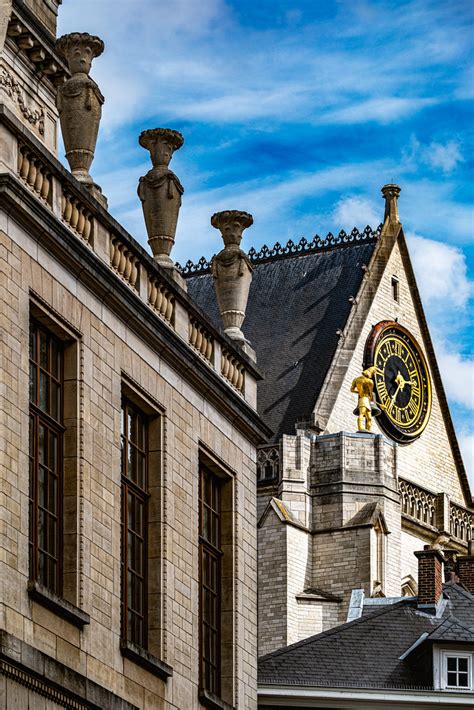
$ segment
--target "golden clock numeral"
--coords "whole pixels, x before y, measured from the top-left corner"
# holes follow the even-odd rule
[[[418,399],[419,399],[420,395],[420,389],[417,385],[413,384],[412,386],[411,393],[412,397]]]
[[[408,404],[408,408],[413,416],[417,413],[418,409],[418,403],[411,399]]]

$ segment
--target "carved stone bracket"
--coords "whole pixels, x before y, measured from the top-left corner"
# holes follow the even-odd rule
[[[31,125],[35,126],[40,134],[44,135],[45,129],[44,125],[45,117],[45,113],[43,108],[35,109],[31,109],[27,106],[25,98],[25,93],[22,88],[20,82],[4,67],[0,67],[0,89],[17,103],[22,114]]]

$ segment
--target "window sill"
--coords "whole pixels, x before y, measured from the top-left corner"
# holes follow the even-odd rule
[[[225,702],[217,696],[210,692],[204,689],[200,689],[199,694],[199,700],[202,705],[210,710],[234,710],[234,707]]]
[[[132,661],[154,675],[166,681],[168,677],[173,676],[173,670],[171,666],[160,660],[139,646],[130,642],[125,640],[121,640],[120,645],[121,655]]]
[[[28,584],[28,594],[31,599],[67,621],[81,630],[86,625],[90,623],[90,616],[85,612],[59,596],[36,581],[30,581]]]

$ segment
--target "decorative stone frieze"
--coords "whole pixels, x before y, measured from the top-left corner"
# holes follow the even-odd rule
[[[89,171],[94,155],[104,98],[97,85],[89,76],[92,60],[104,51],[104,43],[99,38],[85,33],[71,33],[58,39],[56,46],[57,52],[67,60],[72,76],[57,91],[57,103],[67,158],[73,174],[78,180],[88,185],[93,184]]]
[[[155,260],[163,267],[172,269],[176,268],[170,257],[170,254],[175,241],[175,236],[182,195],[184,190],[178,178],[168,167],[173,154],[177,150],[184,144],[183,136],[175,130],[164,128],[149,129],[142,132],[139,138],[140,145],[150,151],[153,168],[144,176],[140,178],[138,189],[138,195],[141,201],[148,235],[148,240]]]
[[[36,128],[42,137],[45,131],[44,123],[45,115],[44,107],[32,108],[27,104],[25,93],[20,83],[10,71],[3,65],[0,69],[0,90],[13,100],[17,105],[20,111],[29,124]]]
[[[245,338],[241,330],[245,315],[253,268],[247,255],[240,248],[243,230],[253,224],[253,217],[248,213],[235,210],[229,210],[213,214],[211,221],[212,226],[220,230],[225,244],[225,248],[213,258],[211,268],[221,317],[224,324],[224,332],[234,340],[245,342]]]

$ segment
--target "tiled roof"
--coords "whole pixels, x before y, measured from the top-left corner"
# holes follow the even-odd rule
[[[264,656],[259,661],[259,685],[294,685],[327,687],[425,688],[432,685],[431,671],[424,662],[421,669],[410,656],[401,658],[422,635],[427,634],[426,640],[441,642],[473,642],[470,629],[474,624],[474,597],[458,585],[450,584],[444,587],[447,600],[440,619],[418,611],[412,598],[378,608],[371,613],[357,619]],[[463,622],[453,614],[459,614],[466,618]]]
[[[257,354],[257,363],[266,378],[258,384],[258,412],[276,434],[294,433],[297,418],[310,416],[339,341],[339,332],[343,330],[352,306],[350,298],[357,295],[364,273],[363,267],[370,261],[379,233],[369,230],[356,237],[337,238],[302,248],[298,251],[296,246],[269,250],[265,248],[252,256],[254,269],[246,316],[242,329]],[[194,274],[192,268],[188,267],[187,285],[189,294],[218,327],[222,327],[218,310],[212,278],[207,271]]]

